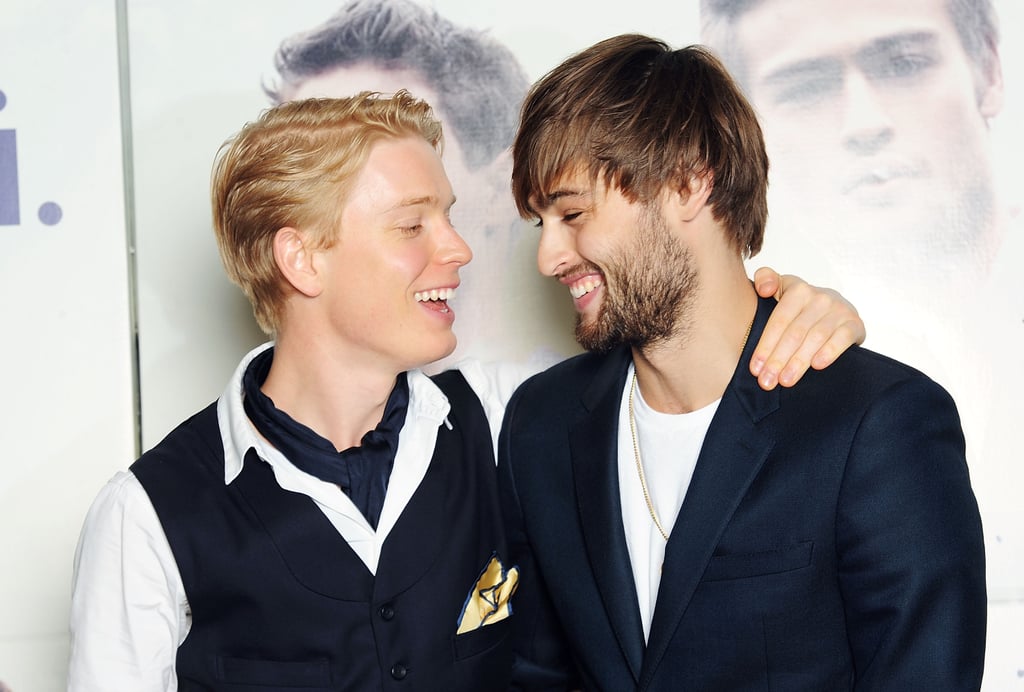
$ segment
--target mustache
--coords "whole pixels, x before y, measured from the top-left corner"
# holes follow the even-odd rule
[[[560,272],[556,276],[556,278],[561,279],[568,277],[580,276],[585,274],[596,273],[604,275],[604,271],[592,263],[586,262],[580,262]]]

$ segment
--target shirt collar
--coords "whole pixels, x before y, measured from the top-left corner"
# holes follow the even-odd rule
[[[218,401],[217,410],[219,426],[224,453],[224,482],[229,485],[242,471],[245,454],[253,448],[260,458],[274,466],[279,464],[292,465],[281,453],[259,434],[245,413],[242,399],[243,391],[242,378],[249,364],[260,353],[273,346],[274,342],[267,342],[257,347],[245,355],[237,367]],[[407,426],[411,416],[420,417],[437,426],[443,423],[451,427],[446,418],[451,408],[447,398],[431,379],[419,370],[408,371],[409,403],[407,414]]]

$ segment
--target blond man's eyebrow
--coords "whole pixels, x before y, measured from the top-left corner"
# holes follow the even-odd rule
[[[439,200],[436,196],[430,195],[404,198],[385,211],[388,212],[414,206],[423,205],[439,204]],[[449,209],[455,202],[457,197],[453,196],[448,201]]]

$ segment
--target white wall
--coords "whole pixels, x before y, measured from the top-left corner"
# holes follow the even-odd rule
[[[4,384],[0,405],[0,568],[0,679],[17,692],[51,692],[64,687],[71,561],[81,521],[96,489],[116,470],[130,464],[135,452],[129,289],[123,185],[116,22],[114,2],[50,3],[31,0],[6,0],[0,21],[0,88],[6,104],[0,110],[0,130],[16,131],[19,224],[0,226],[0,310],[4,326],[0,352]],[[57,203],[63,213],[58,223],[46,225],[36,211],[46,202]]]

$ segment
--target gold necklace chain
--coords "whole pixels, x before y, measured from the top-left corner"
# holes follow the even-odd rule
[[[628,403],[629,421],[636,466],[644,498],[651,517],[656,527],[666,542],[669,536],[663,527],[658,517],[650,496],[646,482],[645,475],[638,446],[634,410],[634,394],[636,386],[636,373],[634,368]]]
[[[637,381],[636,370],[634,366],[628,401],[629,422],[635,461],[637,471],[646,505],[654,524],[664,540],[668,541],[669,536],[660,521],[652,501],[648,488],[639,450],[636,429],[634,406],[634,397]],[[752,328],[753,318],[745,331],[741,347],[743,353]]]

